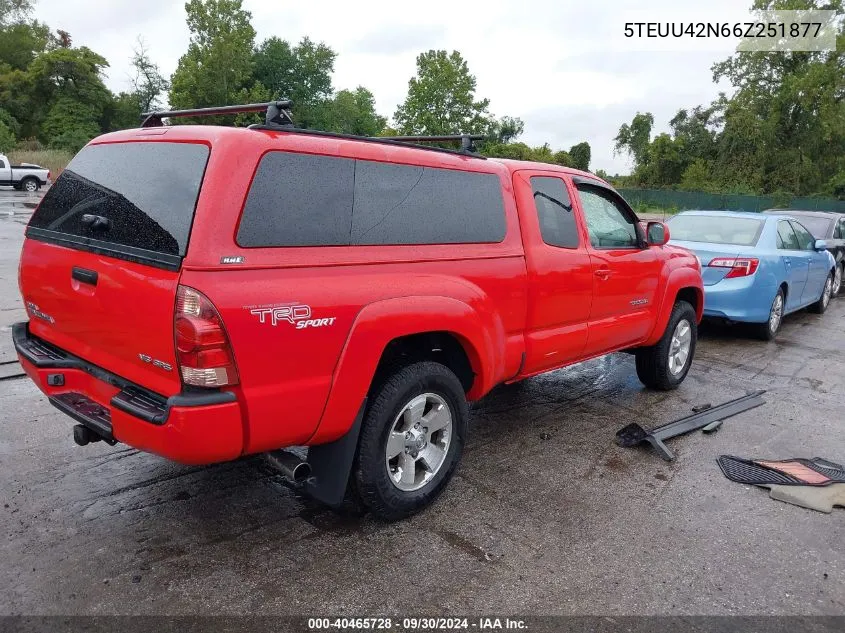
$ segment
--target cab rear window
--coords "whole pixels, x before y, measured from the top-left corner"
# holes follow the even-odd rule
[[[158,142],[132,142],[88,146],[77,154],[46,194],[31,220],[27,232],[28,237],[168,268],[178,267],[186,251],[197,200],[210,150],[203,144]]]

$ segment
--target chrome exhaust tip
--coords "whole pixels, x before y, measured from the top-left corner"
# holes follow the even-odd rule
[[[296,455],[288,451],[281,450],[266,453],[267,461],[284,476],[289,480],[295,483],[300,484],[304,483],[311,475],[311,466]]]

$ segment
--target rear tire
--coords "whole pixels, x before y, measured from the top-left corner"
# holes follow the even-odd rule
[[[25,191],[32,193],[37,192],[40,187],[40,182],[35,178],[29,177],[22,180],[21,184],[21,188]]]
[[[832,298],[836,297],[840,294],[842,287],[842,283],[843,275],[845,275],[845,262],[839,262],[835,269],[834,280],[832,289],[831,294]]]
[[[635,353],[637,374],[641,382],[647,387],[663,391],[676,389],[684,380],[692,363],[697,341],[696,311],[687,301],[676,301],[664,334],[655,346],[637,349]]]
[[[754,324],[754,332],[757,338],[766,341],[771,341],[776,337],[781,325],[785,311],[785,296],[782,288],[779,288],[777,293],[771,304],[769,318],[766,322],[758,324]]]
[[[466,434],[468,413],[464,390],[457,376],[445,366],[432,362],[420,362],[397,369],[375,389],[362,424],[358,449],[353,469],[353,484],[351,488],[373,515],[382,520],[393,521],[412,515],[432,503],[440,494],[452,477],[462,454]]]
[[[826,280],[821,295],[817,302],[811,304],[808,308],[809,311],[816,314],[823,314],[828,308],[832,294],[832,289],[834,281],[834,273],[831,271]]]

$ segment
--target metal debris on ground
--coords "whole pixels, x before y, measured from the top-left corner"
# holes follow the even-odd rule
[[[756,407],[760,406],[766,402],[761,398],[766,390],[759,390],[719,405],[713,406],[694,414],[655,428],[650,431],[645,431],[638,423],[632,423],[619,430],[616,435],[618,445],[625,447],[632,447],[648,442],[666,461],[672,461],[675,457],[671,450],[664,444],[665,440],[709,426],[715,431],[714,423],[722,421],[727,418]]]
[[[715,432],[719,430],[725,420],[720,419],[713,422],[707,425],[702,428],[702,432],[706,434],[710,434]]]

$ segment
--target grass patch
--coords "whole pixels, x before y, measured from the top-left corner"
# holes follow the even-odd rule
[[[660,216],[667,217],[673,216],[681,211],[678,207],[663,207],[642,203],[638,203],[632,206],[638,215]]]
[[[69,163],[73,156],[70,152],[63,150],[45,149],[43,150],[14,150],[9,152],[8,156],[12,164],[33,163],[50,170],[53,182]]]

